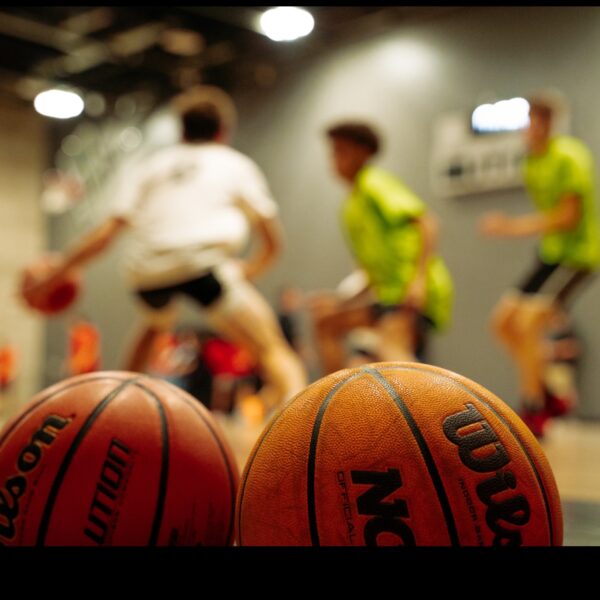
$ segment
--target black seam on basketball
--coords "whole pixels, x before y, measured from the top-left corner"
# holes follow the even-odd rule
[[[360,370],[369,374],[374,378],[382,385],[401,412],[410,428],[414,438],[417,443],[435,489],[444,517],[452,546],[461,546],[453,513],[440,475],[432,455],[422,433],[409,409],[398,393],[390,383],[376,369],[369,367],[365,367]]]
[[[148,546],[152,547],[156,546],[162,522],[166,497],[169,469],[169,439],[167,419],[160,397],[152,390],[146,387],[137,380],[132,384],[143,390],[151,396],[155,401],[157,405],[161,423],[162,448],[161,455],[161,467],[157,497],[156,507],[150,536]]]
[[[360,376],[364,373],[360,371],[339,382],[334,386],[323,400],[319,408],[313,427],[309,449],[307,479],[307,503],[309,527],[312,545],[315,546],[320,546],[316,514],[315,486],[316,468],[316,454],[318,439],[322,422],[325,412],[333,397],[341,387]]]
[[[41,405],[63,391],[68,390],[79,385],[82,385],[91,381],[105,380],[112,381],[122,381],[124,379],[101,376],[90,377],[78,382],[74,382],[55,391],[41,399],[23,413],[20,416],[9,428],[0,439],[0,448],[12,431],[33,411]]]
[[[234,492],[234,486],[233,467],[230,462],[224,447],[219,437],[213,428],[211,424],[192,401],[181,394],[177,392],[177,396],[187,404],[198,415],[209,430],[215,441],[220,451],[227,470],[230,490],[231,505],[230,520],[229,528],[226,536],[227,544],[230,544],[233,533],[233,527],[235,520],[235,504],[236,498]]]
[[[227,540],[227,544],[230,544],[232,540],[233,530],[235,519],[235,505],[236,497],[234,491],[234,484],[233,469],[221,440],[212,426],[212,425],[198,409],[197,407],[193,406],[191,401],[181,396],[181,397],[196,413],[206,425],[214,439],[220,451],[227,470],[230,492],[231,503],[230,522],[226,538]]]
[[[36,545],[40,546],[44,545],[49,523],[57,496],[62,483],[76,451],[94,422],[112,400],[126,387],[137,380],[137,378],[133,378],[124,381],[107,395],[96,407],[86,420],[79,430],[71,445],[66,453],[58,470],[50,491],[48,497],[38,531],[37,540]]]
[[[535,462],[527,450],[520,438],[510,425],[498,411],[483,398],[460,382],[441,373],[416,367],[400,366],[390,366],[381,368],[381,370],[409,370],[438,375],[448,380],[457,385],[481,402],[503,422],[523,451],[528,460],[537,480],[543,498],[546,511],[549,532],[550,544],[554,546],[554,533],[552,519],[548,497],[540,475]]]

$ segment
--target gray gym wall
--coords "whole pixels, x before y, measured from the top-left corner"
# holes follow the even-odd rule
[[[434,197],[428,175],[433,118],[444,111],[472,109],[485,92],[507,99],[547,85],[561,89],[570,101],[572,134],[581,137],[600,160],[600,122],[597,117],[597,99],[600,89],[596,75],[600,70],[600,8],[530,7],[475,7],[430,21],[399,26],[390,32],[333,47],[308,63],[282,74],[270,89],[235,90],[241,122],[233,145],[254,158],[266,174],[279,205],[287,239],[284,255],[273,271],[260,282],[260,287],[273,302],[280,284],[291,283],[306,291],[334,287],[353,267],[339,228],[339,209],[346,191],[331,172],[322,130],[331,121],[348,115],[369,118],[385,132],[386,145],[378,163],[396,173],[428,203],[438,216],[442,225],[440,249],[453,275],[456,289],[454,318],[451,330],[432,341],[432,362],[472,378],[516,406],[516,374],[511,364],[494,342],[487,327],[490,311],[501,294],[531,268],[534,246],[532,241],[493,241],[479,236],[476,223],[484,211],[502,209],[514,214],[528,211],[531,207],[523,191],[497,192],[449,200]],[[86,277],[86,293],[79,307],[102,329],[104,368],[119,368],[126,333],[135,317],[134,305],[116,274],[122,244],[90,267]],[[589,418],[600,417],[600,401],[594,391],[600,387],[600,371],[594,367],[600,353],[600,332],[595,324],[595,307],[600,297],[600,284],[597,280],[580,298],[573,312],[587,348],[582,367],[582,400],[578,415]],[[48,327],[47,348],[50,379],[64,355],[65,323],[57,318]],[[51,248],[63,248],[81,228],[65,217],[50,219]]]

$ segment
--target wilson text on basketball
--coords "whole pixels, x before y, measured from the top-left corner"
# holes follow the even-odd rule
[[[510,456],[489,423],[473,404],[466,403],[465,410],[449,416],[443,421],[443,430],[447,439],[457,446],[459,457],[464,466],[477,473],[494,474],[476,484],[476,495],[485,507],[485,520],[488,527],[494,534],[493,545],[522,545],[522,537],[520,528],[529,522],[531,513],[529,503],[525,495],[515,492],[518,484],[515,474],[506,468],[511,462]]]
[[[131,450],[122,442],[116,439],[112,439],[100,473],[87,517],[87,526],[84,530],[84,535],[100,546],[105,543],[112,526],[116,519],[118,507],[126,481],[131,459]]]
[[[15,522],[20,514],[20,501],[27,490],[29,474],[38,466],[43,456],[43,449],[53,444],[60,431],[70,423],[71,419],[61,417],[57,415],[50,415],[44,419],[41,428],[35,432],[28,443],[21,451],[16,461],[16,465],[18,473],[8,478],[0,490],[0,546],[6,541],[11,541],[15,538],[16,532]]]

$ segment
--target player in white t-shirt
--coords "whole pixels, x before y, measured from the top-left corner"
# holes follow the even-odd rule
[[[261,392],[268,408],[288,400],[307,385],[304,368],[284,338],[273,310],[250,282],[270,267],[280,251],[281,239],[278,211],[262,172],[251,159],[225,144],[234,123],[235,111],[232,101],[221,89],[202,86],[177,97],[174,106],[182,118],[183,142],[156,153],[128,178],[107,219],[84,237],[62,257],[62,262],[40,288],[40,292],[68,271],[99,255],[127,228],[133,233],[125,266],[128,283],[136,295],[143,317],[143,324],[129,353],[126,368],[132,371],[144,371],[155,336],[173,325],[176,318],[176,296],[190,296],[203,307],[211,325],[226,338],[249,349],[257,359],[265,384]],[[257,251],[244,262],[236,258],[252,233],[259,242]]]

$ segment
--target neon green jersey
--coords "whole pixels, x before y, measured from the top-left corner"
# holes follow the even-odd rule
[[[358,174],[351,194],[342,207],[342,218],[343,228],[352,251],[358,263],[367,274],[372,289],[378,301],[384,305],[400,304],[404,300],[409,284],[415,276],[419,258],[422,251],[421,232],[413,220],[426,213],[426,206],[415,194],[393,175],[378,167],[366,166]],[[450,321],[453,298],[453,286],[451,277],[440,256],[432,256],[427,266],[427,296],[424,312],[438,329],[443,329]]]
[[[547,149],[542,155],[530,155],[526,158],[523,168],[526,188],[539,211],[547,212],[555,208],[565,195],[576,194],[581,198],[581,219],[573,230],[543,234],[540,250],[542,260],[551,264],[564,264],[571,267],[590,269],[596,268],[600,263],[600,229],[596,202],[593,157],[587,148],[580,140],[567,136],[557,136],[551,140]]]

